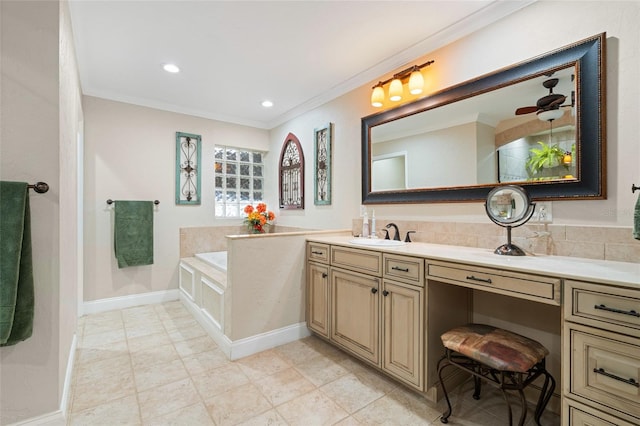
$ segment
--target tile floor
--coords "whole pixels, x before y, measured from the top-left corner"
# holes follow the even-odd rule
[[[432,404],[318,338],[311,337],[230,362],[180,301],[144,306],[86,316],[80,319],[68,425],[271,425],[438,425],[443,405]],[[463,392],[453,392],[454,414],[450,419],[450,425],[505,425],[505,406],[500,394],[487,386],[480,402],[471,398],[471,381]],[[545,413],[542,423],[559,425],[559,416]],[[529,414],[527,425],[534,424]]]

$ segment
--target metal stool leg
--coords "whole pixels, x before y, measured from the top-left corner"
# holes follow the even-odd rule
[[[502,393],[507,406],[508,420],[508,425],[511,426],[512,426],[512,412],[511,407],[506,390],[503,388],[501,388]]]
[[[480,399],[481,387],[481,379],[478,377],[474,375],[473,377],[474,381],[474,390],[473,397],[475,400],[479,400]]]
[[[439,379],[447,405],[448,408],[446,412],[441,416],[440,421],[445,424],[448,423],[448,419],[452,413],[452,408],[444,382],[442,376],[442,372],[445,367],[453,365],[449,362],[448,355],[448,350],[447,354],[440,359],[438,363],[438,375]]]
[[[555,380],[545,369],[542,373],[545,375],[545,381],[541,391],[534,416],[535,421],[538,426],[540,426],[540,419],[549,401],[553,394],[556,385]]]
[[[526,418],[527,410],[527,404],[525,396],[522,388],[521,387],[518,391],[520,397],[521,405],[521,409],[522,409],[519,422],[518,424],[519,426],[523,426]]]

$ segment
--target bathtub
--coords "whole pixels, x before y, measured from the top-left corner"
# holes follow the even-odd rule
[[[222,251],[218,252],[214,252],[200,253],[195,254],[195,257],[203,261],[217,269],[223,272],[227,273],[227,251]]]

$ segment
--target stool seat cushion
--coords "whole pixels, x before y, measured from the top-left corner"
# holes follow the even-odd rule
[[[550,353],[545,347],[536,341],[512,332],[491,326],[480,324],[471,324],[459,327],[446,331],[441,337],[444,346],[482,364],[501,371],[518,372],[524,373],[546,357]]]

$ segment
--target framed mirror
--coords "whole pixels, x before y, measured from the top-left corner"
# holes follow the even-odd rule
[[[533,200],[582,199],[606,199],[605,140],[605,32],[597,35],[546,54],[444,90],[405,105],[362,118],[362,200],[364,204],[387,203],[415,203],[483,201],[495,186],[515,184],[525,188]],[[404,176],[405,184],[382,185],[385,178],[377,175],[381,168],[376,162],[398,152],[405,153],[404,170],[394,173],[386,167],[385,172],[388,176]]]

